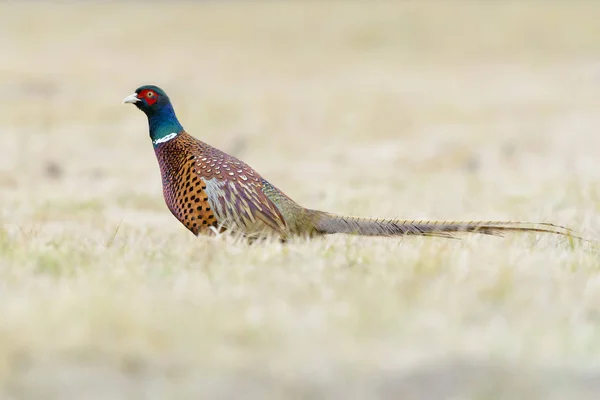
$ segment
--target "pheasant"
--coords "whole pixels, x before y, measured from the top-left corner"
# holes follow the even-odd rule
[[[551,223],[535,223],[508,221],[447,221],[378,219],[338,215],[303,207],[289,197],[262,177],[244,162],[213,147],[189,135],[179,122],[170,100],[165,91],[155,85],[146,85],[138,88],[135,93],[125,98],[122,103],[132,103],[147,115],[149,127],[149,133],[161,172],[164,199],[171,213],[194,235],[207,234],[228,230],[239,233],[251,240],[271,236],[277,237],[284,241],[293,236],[311,237],[320,235],[340,233],[370,236],[393,236],[412,235],[452,237],[456,234],[469,232],[496,235],[506,232],[539,232],[573,236],[571,230]]]

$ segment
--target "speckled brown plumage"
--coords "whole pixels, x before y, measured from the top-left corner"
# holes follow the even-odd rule
[[[173,215],[195,234],[208,233],[211,227],[219,227],[229,229],[235,226],[244,230],[247,235],[269,233],[285,234],[287,228],[284,218],[278,208],[263,192],[262,188],[266,181],[245,163],[211,146],[192,137],[185,132],[181,132],[177,137],[155,147],[155,151],[160,167],[163,183],[163,191],[166,202]]]
[[[176,139],[155,148],[161,172],[163,187],[163,192],[166,204],[174,216],[196,235],[208,232],[210,227],[217,227],[218,223],[213,210],[208,200],[206,181],[196,172],[196,164],[194,155],[186,155],[187,151],[182,151],[187,144],[183,142],[183,135]]]
[[[533,223],[506,221],[427,221],[379,219],[343,216],[305,208],[299,205],[277,188],[264,179],[245,163],[187,134],[179,122],[168,97],[163,90],[155,86],[146,85],[138,88],[134,94],[126,98],[124,102],[133,103],[148,116],[150,134],[162,176],[164,198],[169,209],[180,222],[195,235],[206,234],[224,229],[243,234],[251,240],[257,237],[276,236],[284,240],[292,236],[308,236],[341,233],[371,236],[388,236],[415,235],[448,237],[458,233],[469,232],[488,234],[500,234],[506,232],[542,232],[573,236],[571,231],[563,227],[547,223]]]

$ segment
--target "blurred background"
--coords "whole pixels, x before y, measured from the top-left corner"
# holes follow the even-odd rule
[[[358,182],[369,192],[359,198],[351,196],[348,212],[367,214],[376,212],[447,217],[473,208],[473,218],[482,213],[507,217],[503,203],[533,194],[542,181],[562,180],[562,188],[585,184],[576,178],[585,172],[588,184],[600,174],[596,163],[598,104],[598,6],[593,2],[502,2],[423,2],[365,2],[311,3],[236,2],[172,3],[3,3],[1,32],[4,57],[0,79],[2,87],[0,168],[2,188],[32,207],[13,208],[4,218],[24,222],[36,202],[66,199],[97,208],[103,218],[112,217],[109,205],[135,210],[164,206],[156,195],[161,187],[144,116],[135,109],[121,105],[120,100],[142,84],[155,83],[168,91],[184,126],[191,134],[243,159],[303,204],[340,210],[340,192],[355,191]],[[470,188],[452,189],[450,185],[481,185],[494,202],[470,203]],[[458,190],[459,198],[444,198],[444,204],[423,210],[423,200],[449,190]],[[514,219],[545,205],[522,204],[523,208],[511,209]],[[554,191],[546,205],[563,199],[569,193]],[[364,200],[370,196],[380,198],[377,203]],[[402,192],[390,197],[390,187]],[[385,184],[367,184],[374,179]],[[408,184],[418,177],[420,184]]]
[[[404,282],[426,293],[431,274],[419,275],[425,258],[435,264],[448,244],[417,241],[417,251],[378,240],[291,244],[293,250],[248,250],[239,244],[215,244],[193,237],[170,215],[162,199],[161,182],[143,114],[121,100],[143,84],[157,84],[168,93],[187,132],[242,159],[303,206],[348,214],[404,218],[541,220],[561,223],[591,236],[598,232],[600,124],[600,3],[591,1],[455,1],[325,2],[0,2],[0,219],[3,227],[0,266],[6,287],[0,307],[1,380],[13,398],[36,398],[49,389],[60,398],[68,398],[77,380],[89,383],[113,367],[91,368],[86,356],[118,360],[134,346],[140,353],[125,367],[137,373],[155,360],[145,346],[155,347],[134,315],[155,302],[156,312],[175,325],[203,312],[186,308],[186,294],[206,291],[202,267],[282,265],[330,266],[358,257],[360,265],[396,268],[398,253],[416,275]],[[543,295],[534,301],[528,285],[501,294],[513,308],[505,316],[514,333],[487,324],[498,309],[483,307],[481,325],[466,323],[465,308],[480,301],[478,296],[459,299],[450,313],[437,308],[447,297],[405,303],[424,311],[403,320],[415,334],[398,342],[383,316],[362,331],[343,324],[321,329],[316,337],[351,343],[343,350],[326,352],[305,336],[283,340],[299,330],[286,325],[261,302],[257,305],[281,341],[248,342],[238,359],[228,352],[206,356],[225,371],[202,392],[216,398],[227,393],[263,393],[256,387],[274,385],[270,378],[245,376],[236,392],[231,366],[270,365],[282,397],[303,394],[310,396],[444,398],[440,393],[458,393],[478,379],[479,361],[493,354],[520,357],[529,345],[528,359],[535,365],[565,360],[582,366],[599,354],[591,332],[597,332],[597,307],[589,300],[582,315],[588,331],[570,330],[568,322],[590,275],[576,276],[560,312],[538,326],[556,334],[536,348],[542,333],[530,331],[531,322],[555,298],[542,268],[556,261],[555,290],[582,264],[593,275],[597,260],[553,248],[529,258],[527,246],[509,242],[482,242],[488,259],[501,264],[523,259]],[[219,296],[201,302],[213,326],[204,343],[228,347],[220,339],[243,312]],[[344,393],[345,376],[318,369],[332,360],[347,360],[363,372],[359,391]],[[119,339],[98,339],[90,327],[108,326],[120,319],[131,321],[136,340],[112,347]],[[463,267],[477,265],[466,246],[439,265],[456,267],[444,293],[451,297]],[[270,364],[266,361],[295,347],[313,349],[320,362]],[[595,379],[578,375],[564,385],[579,396],[592,395]],[[175,291],[176,282],[193,282],[192,277],[174,272],[179,264],[193,269],[199,286]],[[83,358],[51,375],[64,348]],[[287,284],[260,281],[273,272],[269,269],[244,284],[266,289]],[[84,321],[88,328],[66,335],[58,327],[65,321]],[[562,393],[556,386],[524,385],[544,398]],[[166,335],[160,340],[195,344],[190,326],[183,326],[191,336]],[[512,368],[510,363],[489,373],[503,385]],[[297,305],[314,298],[305,292],[295,300],[289,298],[291,320]],[[423,373],[406,359],[431,362],[434,368]],[[409,352],[411,357],[388,360],[389,349]],[[402,359],[402,374],[378,375],[375,371],[394,369]],[[472,343],[488,333],[499,340],[476,346]],[[371,261],[346,250],[361,245]],[[437,326],[427,345],[415,339]],[[18,370],[15,359],[26,358],[33,367]],[[423,315],[437,315],[442,324],[421,321]],[[382,355],[365,361],[364,354],[380,349]],[[456,352],[459,366],[441,356]],[[166,282],[156,283],[155,271],[164,271]],[[102,292],[117,302],[102,306]],[[238,333],[245,339],[249,328],[242,323]],[[153,387],[147,375],[138,387]],[[599,290],[589,289],[590,299],[597,299]],[[516,254],[506,250],[511,243],[519,248]],[[118,387],[128,381],[106,379]],[[208,260],[210,251],[226,254]],[[462,371],[458,378],[442,371]],[[452,341],[444,332],[452,325]],[[119,251],[104,246],[116,242]],[[522,389],[520,377],[513,386]]]

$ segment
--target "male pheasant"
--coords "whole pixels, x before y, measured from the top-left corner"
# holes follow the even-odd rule
[[[180,124],[167,94],[157,86],[147,85],[138,88],[135,93],[125,98],[122,103],[134,103],[148,118],[150,136],[162,175],[163,193],[167,206],[176,218],[195,235],[207,234],[223,229],[241,233],[250,240],[260,237],[275,236],[284,240],[294,236],[311,236],[339,233],[373,236],[390,236],[413,235],[452,237],[455,233],[472,232],[487,234],[500,234],[507,231],[542,232],[572,236],[569,229],[549,223],[528,223],[509,221],[418,221],[364,218],[337,215],[302,207],[262,177],[245,163],[189,135]]]

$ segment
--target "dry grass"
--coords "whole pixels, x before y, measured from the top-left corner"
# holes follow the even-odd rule
[[[600,263],[596,247],[547,236],[474,237],[463,241],[422,238],[399,240],[334,237],[308,242],[247,246],[228,238],[194,238],[167,212],[143,114],[119,101],[141,84],[154,83],[168,90],[184,126],[194,135],[242,158],[303,205],[333,211],[385,217],[470,219],[475,218],[543,220],[567,225],[594,239],[597,234],[600,203],[600,58],[599,2],[419,2],[394,3],[194,3],[0,4],[0,203],[0,386],[6,399],[391,398],[399,399],[594,398],[599,389]]]

